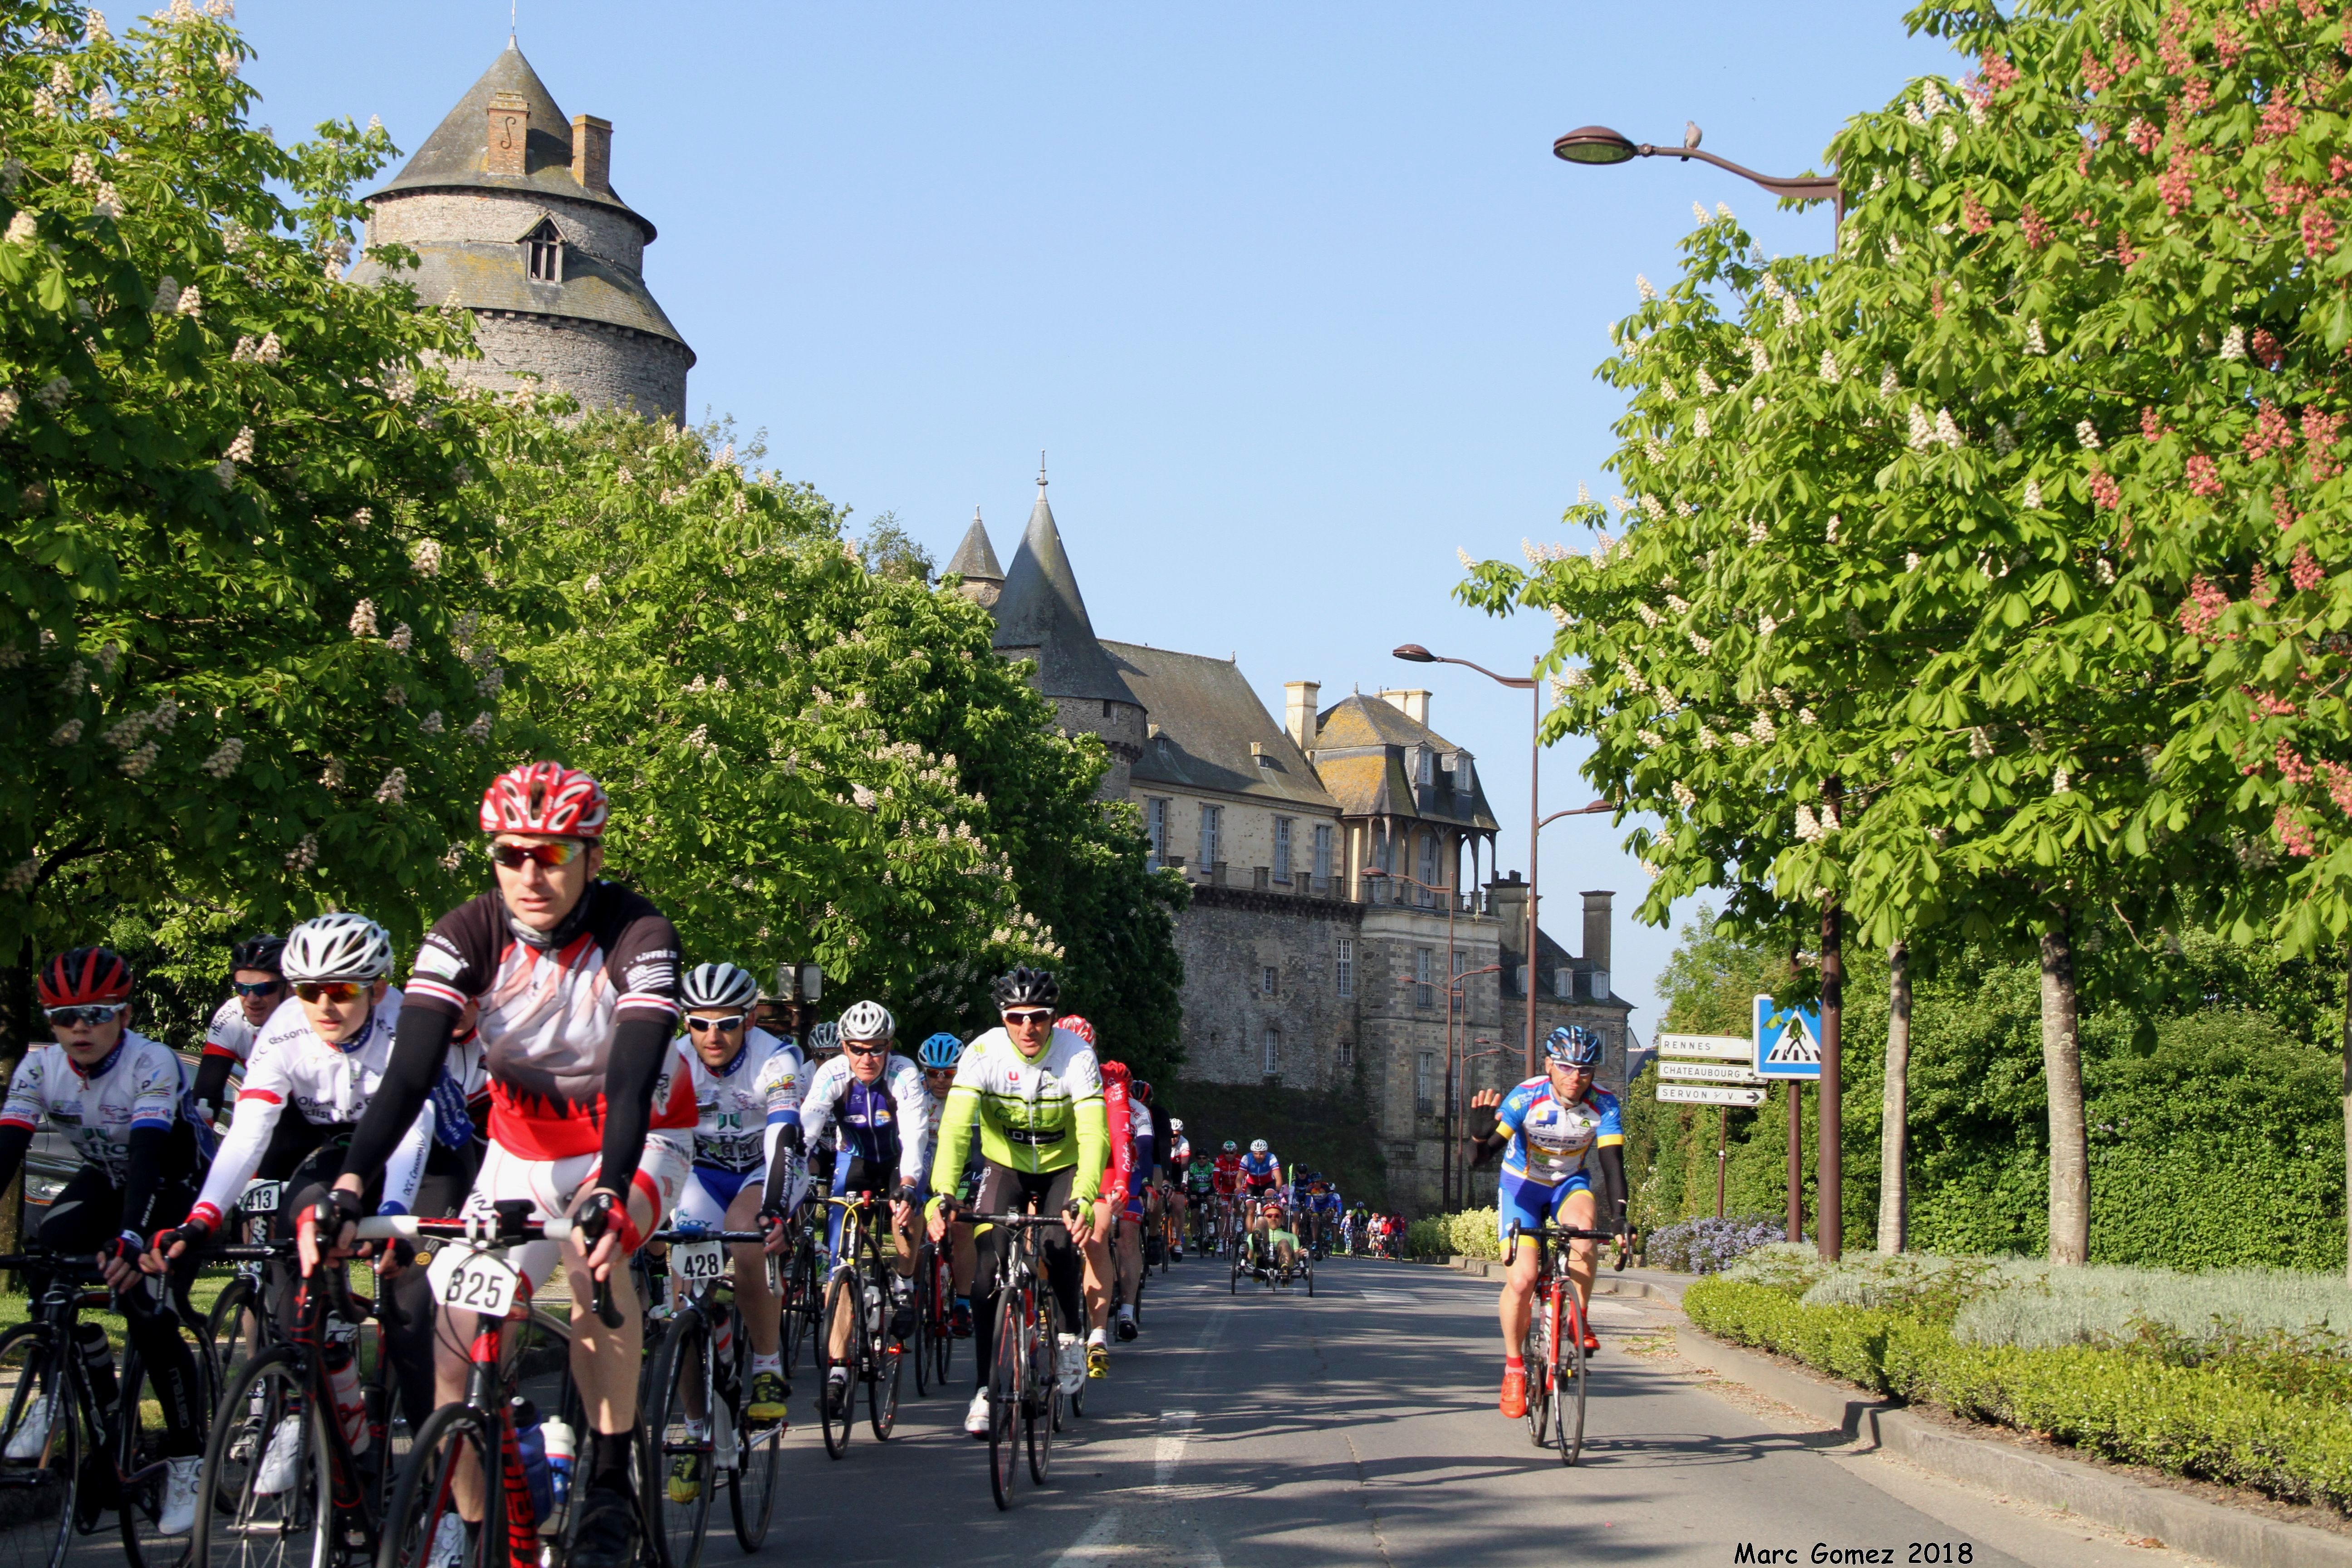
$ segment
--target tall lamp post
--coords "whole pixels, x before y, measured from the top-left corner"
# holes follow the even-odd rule
[[[1584,126],[1557,138],[1553,145],[1554,155],[1565,162],[1590,166],[1609,166],[1629,162],[1637,157],[1669,157],[1686,162],[1694,158],[1740,176],[1779,196],[1803,201],[1832,200],[1838,224],[1842,226],[1843,199],[1837,176],[1769,176],[1698,149],[1698,133],[1694,124],[1684,146],[1666,146],[1634,142],[1616,131],[1601,126]]]

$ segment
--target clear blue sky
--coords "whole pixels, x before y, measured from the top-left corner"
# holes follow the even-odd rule
[[[1541,616],[1493,622],[1454,603],[1457,551],[1516,557],[1522,539],[1551,540],[1580,479],[1606,497],[1615,395],[1591,375],[1641,273],[1671,278],[1694,200],[1728,203],[1775,254],[1825,247],[1828,213],[1779,214],[1765,193],[1705,165],[1653,162],[1588,171],[1552,159],[1551,138],[1591,121],[1664,144],[1695,118],[1709,150],[1773,174],[1811,169],[1846,115],[1887,102],[1912,74],[1961,68],[1938,44],[1906,36],[1897,5],[1303,5],[636,4],[520,0],[520,44],[565,110],[613,121],[615,188],[659,227],[647,280],[698,357],[689,404],[767,433],[772,465],[867,518],[889,510],[943,562],[979,504],[1008,563],[1047,450],[1055,510],[1099,634],[1200,653],[1233,653],[1277,716],[1285,679],[1320,679],[1327,700],[1357,686],[1429,685],[1435,728],[1474,752],[1504,830],[1501,866],[1526,865],[1526,700],[1465,670],[1401,666],[1388,653],[1402,641],[1522,671],[1550,629]],[[382,117],[403,150],[414,150],[507,42],[507,0],[243,1],[262,120],[289,137],[330,116]],[[1657,1022],[1653,980],[1673,941],[1629,920],[1647,881],[1603,816],[1546,830],[1547,929],[1578,945],[1577,890],[1618,890],[1615,982],[1645,1040]],[[1546,754],[1546,809],[1589,801],[1572,744]]]

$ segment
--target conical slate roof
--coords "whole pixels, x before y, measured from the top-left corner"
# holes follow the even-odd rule
[[[656,237],[655,226],[611,192],[588,189],[572,177],[572,124],[511,37],[508,46],[417,151],[397,176],[370,197],[419,189],[478,188],[521,194],[538,193],[596,204],[625,215],[642,226],[648,243]],[[530,126],[522,176],[487,174],[488,110],[492,96],[504,92],[520,94],[530,105]]]
[[[1095,634],[1045,493],[1045,482],[1041,474],[1037,500],[993,611],[997,621],[993,647],[1009,655],[1033,655],[1037,665],[1039,688],[1046,696],[1114,701],[1140,706]]]
[[[958,549],[945,568],[946,572],[959,574],[968,581],[977,580],[1003,583],[1004,576],[977,509],[972,522]]]

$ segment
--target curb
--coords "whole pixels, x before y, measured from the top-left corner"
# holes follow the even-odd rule
[[[1884,1449],[1946,1477],[2091,1520],[2131,1536],[2157,1538],[2164,1545],[2234,1568],[2352,1568],[2352,1538],[2209,1502],[2074,1460],[2034,1453],[2000,1441],[1955,1433],[1883,1398],[1787,1368],[1685,1324],[1676,1328],[1677,1349],[1683,1358],[1832,1425],[1864,1450]]]

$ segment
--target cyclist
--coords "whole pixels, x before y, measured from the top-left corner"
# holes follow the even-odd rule
[[[1596,1229],[1596,1213],[1606,1215],[1612,1234],[1624,1237],[1627,1192],[1622,1154],[1624,1138],[1618,1100],[1593,1083],[1604,1049],[1600,1038],[1579,1024],[1555,1027],[1546,1041],[1547,1073],[1518,1084],[1507,1097],[1496,1089],[1480,1090],[1472,1100],[1472,1110],[1494,1113],[1474,1135],[1472,1165],[1483,1165],[1499,1151],[1504,1153],[1496,1205],[1499,1239],[1508,1247],[1512,1226],[1561,1225],[1575,1229]],[[1507,1418],[1525,1415],[1527,1377],[1519,1352],[1528,1323],[1539,1248],[1528,1246],[1510,1257],[1498,1308],[1507,1359],[1498,1407]],[[1580,1300],[1588,1305],[1598,1257],[1594,1241],[1580,1238],[1570,1243],[1570,1274]],[[1583,1345],[1588,1354],[1600,1349],[1587,1316]],[[1601,1192],[1594,1194],[1592,1174],[1597,1168]]]
[[[1281,1161],[1271,1153],[1267,1142],[1263,1138],[1254,1140],[1238,1165],[1248,1228],[1262,1235],[1265,1230],[1264,1205],[1278,1195],[1285,1179]]]
[[[342,1171],[344,1149],[369,1100],[383,1083],[403,1008],[404,994],[388,983],[394,953],[388,931],[362,914],[336,912],[296,925],[282,943],[281,970],[296,1001],[274,1013],[252,1043],[233,1121],[184,1219],[157,1235],[141,1267],[159,1276],[217,1233],[268,1154],[294,1156],[284,1202],[272,1220],[273,1235],[291,1237],[299,1208],[316,1202]],[[394,1258],[384,1264],[394,1310],[383,1314],[386,1342],[412,1429],[419,1428],[435,1405],[432,1367],[432,1302],[426,1276]],[[400,1140],[387,1166],[376,1169],[364,1192],[383,1214],[414,1213],[442,1115],[455,1116],[454,1137],[471,1142],[461,1096],[452,1111],[445,1097],[426,1104]],[[289,1415],[273,1436],[264,1468],[290,1478],[301,1436],[301,1420]],[[268,1309],[281,1324],[293,1321],[295,1280],[292,1269],[272,1267]]]
[[[124,960],[108,948],[81,946],[56,955],[37,973],[37,994],[56,1040],[30,1047],[16,1069],[0,1109],[0,1190],[14,1177],[45,1118],[77,1148],[83,1165],[51,1202],[35,1236],[43,1247],[90,1257],[113,1291],[130,1339],[152,1370],[165,1426],[166,1489],[157,1528],[169,1536],[193,1528],[205,1435],[196,1368],[178,1325],[136,1268],[149,1232],[164,1214],[184,1212],[201,1149],[186,1074],[175,1052],[127,1027],[133,975]],[[47,1445],[51,1410],[22,1421],[10,1444],[10,1459],[37,1458]],[[101,1325],[84,1321],[76,1336],[84,1355],[97,1361],[110,1354]],[[171,1296],[183,1306],[193,1261],[174,1271]],[[30,1291],[37,1300],[48,1283],[37,1278]]]
[[[684,1012],[680,1058],[692,1084],[697,1114],[692,1170],[676,1210],[677,1222],[733,1231],[752,1230],[763,1205],[767,1173],[773,1159],[789,1164],[798,1148],[803,1062],[796,1047],[751,1022],[759,985],[749,973],[730,962],[698,965],[682,979],[679,997]],[[735,1295],[751,1347],[751,1373],[744,1416],[754,1424],[783,1426],[788,1420],[780,1338],[780,1310],[761,1245],[738,1243],[730,1247]],[[701,1455],[682,1454],[673,1463],[668,1484],[672,1500],[686,1504],[700,1494]]]
[[[212,1015],[194,1079],[194,1098],[200,1121],[212,1126],[227,1106],[226,1087],[229,1077],[249,1058],[256,1035],[286,997],[286,984],[279,964],[286,940],[264,932],[236,942],[231,949],[232,994]]]
[[[1299,1237],[1289,1228],[1284,1200],[1277,1194],[1265,1204],[1262,1211],[1265,1228],[1261,1242],[1264,1250],[1260,1253],[1261,1277],[1266,1277],[1267,1268],[1286,1273],[1293,1267],[1303,1248]]]
[[[1108,1319],[1118,1276],[1111,1251],[1115,1229],[1136,1158],[1131,1078],[1123,1064],[1102,1061],[1097,1052],[1097,1068],[1103,1087],[1108,1140],[1107,1168],[1102,1173],[1098,1196],[1094,1200],[1088,1237],[1082,1246],[1085,1298],[1088,1324],[1085,1353],[1087,1376],[1103,1378],[1108,1373]],[[1075,1035],[1093,1049],[1097,1042],[1090,1022],[1072,1014],[1056,1020],[1055,1029]]]
[[[940,1240],[954,1205],[946,1196],[961,1170],[976,1121],[986,1167],[974,1206],[984,1214],[1023,1209],[1066,1216],[1068,1236],[1047,1226],[1042,1254],[1052,1289],[1066,1326],[1083,1322],[1077,1251],[1089,1238],[1108,1137],[1099,1064],[1080,1037],[1051,1026],[1059,986],[1052,973],[1022,965],[997,979],[992,994],[1003,1026],[980,1036],[965,1051],[941,1118],[940,1144],[933,1163],[929,1235]],[[978,1237],[975,1362],[977,1392],[966,1415],[965,1430],[978,1439],[988,1436],[999,1248],[1010,1244],[1007,1232],[992,1226]],[[1076,1393],[1086,1376],[1075,1331],[1064,1330],[1057,1342],[1057,1367],[1066,1394]]]
[[[935,1144],[947,1097],[952,1087],[956,1068],[965,1047],[960,1037],[941,1031],[926,1038],[919,1048],[919,1056],[925,1089],[931,1101],[930,1132]],[[970,1295],[975,1269],[975,1244],[970,1222],[958,1219],[950,1228],[950,1270],[953,1299],[950,1315],[951,1331],[956,1338],[969,1338],[972,1331]],[[969,1204],[976,1194],[982,1163],[978,1151],[974,1149],[954,1194],[960,1203]]]
[[[1191,1205],[1188,1194],[1193,1154],[1181,1118],[1169,1119],[1170,1142],[1164,1163],[1167,1173],[1166,1188],[1163,1200],[1173,1216],[1171,1251],[1173,1260],[1181,1262]]]
[[[669,920],[643,897],[599,879],[610,804],[595,778],[553,762],[538,762],[502,773],[484,793],[479,814],[497,886],[436,921],[419,949],[384,1081],[362,1118],[333,1192],[333,1214],[299,1215],[302,1232],[365,1213],[362,1173],[379,1169],[433,1089],[467,1000],[479,999],[477,1028],[490,1080],[489,1146],[466,1208],[487,1215],[499,1200],[529,1200],[534,1219],[570,1214],[582,1226],[565,1243],[532,1242],[513,1255],[527,1291],[549,1278],[560,1255],[569,1275],[572,1307],[571,1366],[593,1431],[589,1452],[577,1470],[572,1568],[631,1568],[636,1556],[638,1508],[629,1466],[637,1440],[636,1385],[643,1360],[641,1309],[625,1259],[675,1205],[689,1174],[696,1112],[688,1077],[670,1071],[678,980],[677,936]],[[462,1397],[467,1349],[455,1335],[438,1337],[436,1389],[445,1404]],[[623,1326],[608,1330],[592,1308],[598,1283],[611,1283]],[[460,1508],[480,1515],[479,1476],[460,1471]],[[667,1078],[669,1092],[656,1104],[655,1088]]]
[[[1371,1215],[1369,1205],[1360,1200],[1349,1212],[1349,1241],[1350,1253],[1360,1254],[1370,1251]]]
[[[831,1194],[838,1139],[835,1131],[829,1127],[822,1138],[804,1141],[803,1149],[809,1187],[820,1193]],[[818,1068],[839,1054],[840,1045],[837,1023],[828,1020],[814,1024],[808,1031],[804,1055],[803,1094],[809,1076]]]
[[[831,1191],[835,1197],[855,1192],[887,1193],[895,1250],[890,1337],[902,1341],[915,1331],[912,1289],[915,1217],[926,1173],[931,1112],[919,1070],[913,1062],[890,1051],[896,1022],[884,1005],[867,999],[853,1005],[838,1021],[842,1052],[814,1069],[802,1101],[800,1118],[803,1138],[813,1140],[837,1127],[839,1141]],[[846,1353],[853,1325],[846,1296],[842,1318],[829,1325],[830,1368],[824,1396],[835,1410],[852,1395]],[[843,1210],[834,1208],[828,1227],[828,1247],[837,1265],[841,1258]],[[776,1200],[776,1174],[772,1172],[769,1226],[776,1229],[786,1208]]]
[[[1310,1178],[1307,1211],[1311,1253],[1318,1258],[1327,1256],[1338,1233],[1344,1210],[1340,1196],[1335,1186],[1318,1172]]]
[[[1240,1188],[1240,1158],[1237,1143],[1228,1139],[1212,1165],[1212,1188],[1215,1199],[1213,1221],[1215,1252],[1221,1255],[1227,1251],[1237,1233],[1236,1208]]]
[[[1157,1165],[1157,1151],[1167,1146],[1158,1136],[1155,1115],[1150,1107],[1151,1087],[1148,1081],[1131,1078],[1129,1104],[1131,1152],[1124,1208],[1118,1211],[1115,1243],[1120,1288],[1116,1334],[1121,1342],[1132,1342],[1139,1331],[1137,1316],[1144,1267],[1143,1226],[1152,1218],[1150,1183]]]

